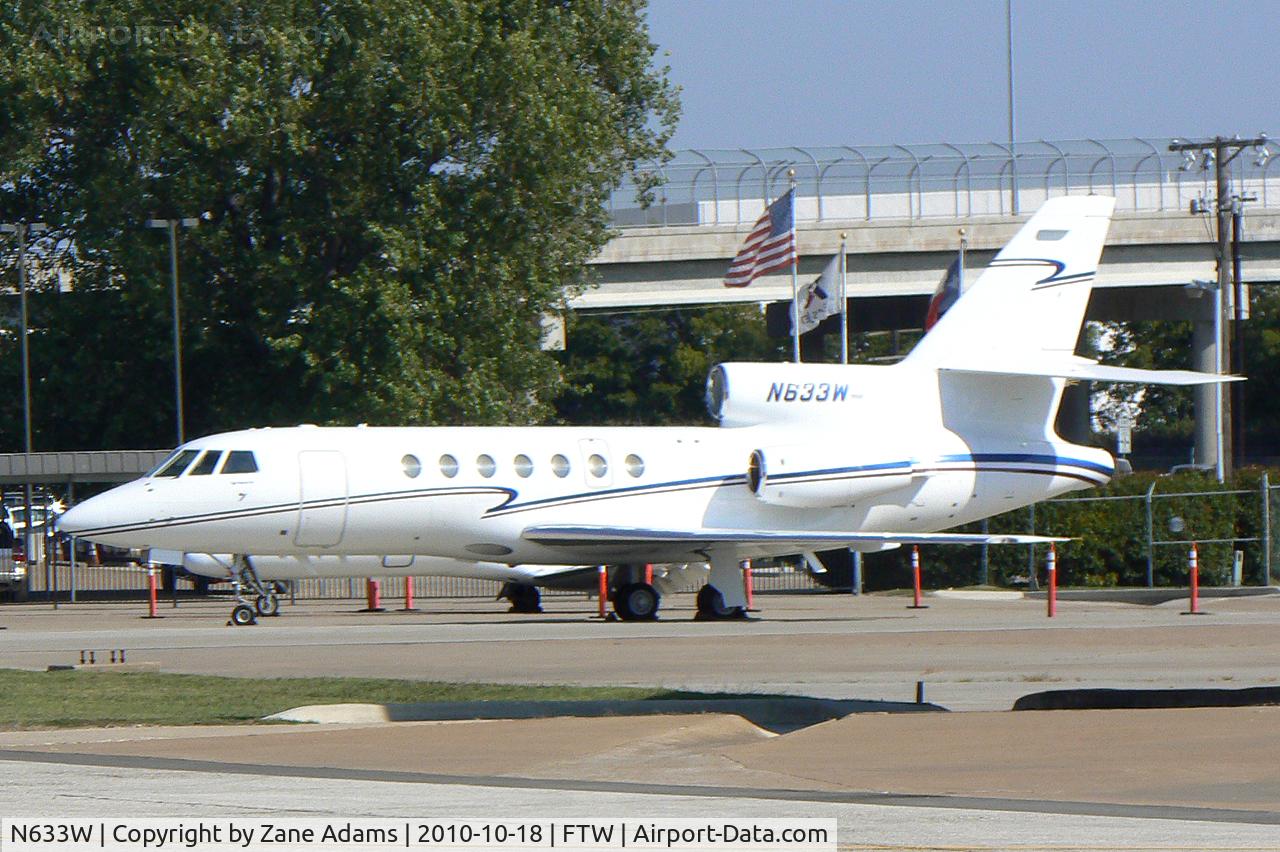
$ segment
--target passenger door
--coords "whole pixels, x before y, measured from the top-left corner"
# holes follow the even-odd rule
[[[343,455],[336,451],[303,451],[298,454],[300,480],[298,523],[294,543],[301,547],[332,547],[341,542],[345,529],[348,493],[347,474]]]

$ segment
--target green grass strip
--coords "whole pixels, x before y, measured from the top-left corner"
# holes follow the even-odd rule
[[[489,700],[583,700],[693,698],[727,698],[731,695],[681,692],[656,688],[592,687],[453,683],[361,678],[286,678],[258,679],[140,672],[26,671],[0,669],[0,730],[44,728],[139,725],[214,725],[258,722],[262,717],[291,708],[313,704],[446,702]]]

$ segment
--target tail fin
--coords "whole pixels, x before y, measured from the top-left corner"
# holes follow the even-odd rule
[[[912,350],[904,362],[922,366],[944,367],[961,360],[969,364],[996,367],[1029,359],[1070,356],[1074,352],[1116,199],[1102,196],[1068,196],[1049,199],[992,261],[978,279]]]

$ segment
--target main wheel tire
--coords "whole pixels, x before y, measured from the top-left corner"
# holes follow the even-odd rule
[[[696,597],[697,611],[698,618],[720,620],[724,619],[741,618],[745,616],[745,608],[727,606],[724,602],[722,593],[713,585],[707,584],[700,589]]]
[[[267,617],[278,615],[280,604],[278,596],[258,596],[255,601],[255,607],[258,614]]]
[[[645,583],[631,583],[623,586],[616,591],[614,597],[614,608],[619,617],[624,621],[641,620],[656,620],[660,601],[660,597],[654,587]]]
[[[512,612],[529,614],[543,612],[540,603],[540,592],[535,586],[523,584],[513,584],[508,593]]]
[[[231,615],[231,623],[236,626],[246,626],[256,624],[256,614],[253,607],[246,604],[240,604],[233,608]]]

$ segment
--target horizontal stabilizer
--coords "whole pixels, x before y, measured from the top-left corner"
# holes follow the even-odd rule
[[[941,372],[946,372],[1000,376],[1023,376],[1057,378],[1085,381],[1186,386],[1242,381],[1244,377],[1185,370],[1154,370],[1103,365],[1088,359],[1072,357],[1068,359],[987,366],[951,365],[939,368]]]
[[[771,530],[767,531],[715,528],[679,529],[568,525],[545,525],[526,528],[521,537],[532,542],[551,545],[591,547],[616,544],[696,544],[704,548],[719,544],[777,545],[795,546],[802,551],[844,545],[873,544],[1036,544],[1067,541],[1065,538],[1025,535],[942,533],[908,533],[790,530]]]

